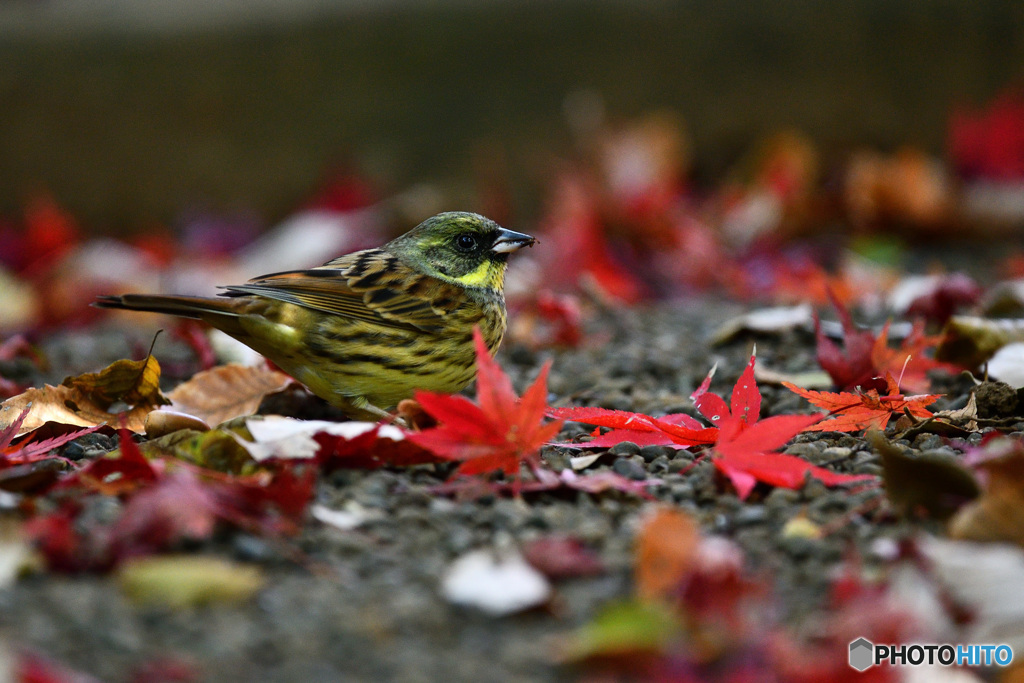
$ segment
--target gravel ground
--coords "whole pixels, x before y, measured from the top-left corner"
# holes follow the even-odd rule
[[[355,501],[373,518],[355,530],[342,531],[311,520],[297,539],[281,544],[242,534],[227,534],[193,550],[257,562],[267,570],[270,582],[257,598],[241,606],[217,605],[185,611],[132,606],[109,577],[36,574],[0,591],[0,633],[11,648],[26,646],[106,681],[128,681],[143,662],[172,657],[192,662],[204,681],[548,681],[576,679],[578,671],[553,664],[553,640],[592,618],[599,606],[631,593],[632,544],[639,520],[652,503],[626,494],[544,493],[517,499],[490,497],[463,503],[427,491],[445,476],[429,465],[401,471],[338,471],[321,479],[316,501],[337,510]],[[690,452],[622,443],[605,454],[596,465],[633,478],[658,477],[653,497],[694,513],[705,533],[725,535],[742,546],[752,572],[768,577],[776,589],[783,618],[800,630],[821,609],[832,569],[855,547],[870,566],[879,539],[904,537],[914,529],[877,504],[878,489],[853,493],[812,482],[799,491],[758,487],[746,502],[726,492],[709,461],[693,466]],[[720,365],[711,389],[727,395],[756,341],[759,365],[790,372],[815,368],[812,336],[796,331],[778,337],[742,335],[726,345],[713,348],[705,341],[713,328],[741,309],[719,301],[696,301],[689,304],[602,314],[590,323],[590,344],[578,350],[549,353],[507,345],[499,357],[520,390],[533,378],[544,360],[553,358],[550,386],[553,405],[596,405],[655,414],[693,410],[687,397],[715,362]],[[454,559],[473,549],[512,546],[552,534],[572,534],[597,551],[608,569],[600,575],[557,582],[555,598],[544,608],[496,619],[446,603],[438,590],[442,574]],[[801,435],[784,450],[843,472],[878,474],[881,465],[864,439],[834,432]],[[103,363],[98,352],[123,353],[116,345],[97,346],[88,335],[55,339],[50,348],[56,376],[84,361],[91,370]],[[783,388],[763,387],[763,415],[806,411],[806,403]],[[781,534],[783,525],[801,513],[831,531],[821,540]],[[917,451],[943,448],[939,439],[926,434],[903,446]],[[542,456],[555,467],[565,465],[570,451],[548,446]],[[579,436],[586,428],[569,424],[561,437]],[[158,349],[173,357],[172,343],[164,341]],[[958,384],[949,380],[954,402]]]

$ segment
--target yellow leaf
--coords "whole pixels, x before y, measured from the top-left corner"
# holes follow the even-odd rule
[[[239,602],[249,599],[263,587],[266,579],[258,566],[246,565],[212,557],[179,555],[138,558],[125,563],[118,571],[117,578],[122,589],[130,599],[138,603],[181,608],[220,602]]]

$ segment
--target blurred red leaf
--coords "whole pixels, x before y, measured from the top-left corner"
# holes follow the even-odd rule
[[[477,360],[477,403],[460,396],[419,391],[415,397],[424,410],[439,422],[440,426],[408,435],[410,440],[446,459],[463,461],[453,476],[479,474],[499,470],[508,475],[518,475],[522,463],[535,463],[540,447],[558,432],[562,422],[542,423],[546,412],[547,376],[550,365],[545,365],[536,380],[520,398],[516,396],[510,380],[487,350],[478,328],[474,332]]]
[[[962,175],[971,178],[977,177],[995,180],[1015,180],[1024,178],[1024,90],[1011,88],[998,95],[987,109],[972,111],[966,108],[958,108],[952,115],[949,125],[949,146],[954,165]]]
[[[119,457],[102,457],[90,462],[83,468],[62,479],[58,485],[59,489],[66,490],[80,487],[107,495],[121,495],[156,482],[159,477],[159,473],[139,449],[128,430],[122,429],[119,432]]]
[[[941,341],[941,336],[925,336],[923,321],[917,321],[912,331],[899,347],[889,347],[888,338],[889,323],[885,325],[877,337],[869,331],[857,328],[848,309],[834,297],[833,304],[841,320],[844,332],[844,351],[822,333],[820,323],[816,317],[817,355],[819,364],[829,374],[837,388],[843,391],[859,388],[865,391],[874,390],[883,395],[889,390],[884,378],[888,372],[900,378],[900,383],[910,391],[922,393],[930,388],[929,371],[939,369],[956,372],[956,366],[935,360],[927,354]]]
[[[21,652],[12,667],[13,680],[17,683],[99,683],[99,679],[69,668],[39,654],[32,652]]]
[[[49,194],[38,194],[31,199],[25,209],[25,239],[22,269],[34,274],[54,263],[59,258],[70,251],[79,241],[79,229],[73,217],[61,208]]]
[[[907,309],[907,316],[919,316],[939,326],[944,325],[959,308],[965,306],[972,306],[980,300],[983,290],[973,279],[962,273],[953,273],[940,277],[926,293],[921,294],[912,300]]]
[[[208,538],[213,532],[217,519],[216,499],[212,491],[192,472],[184,468],[178,468],[164,477],[157,483],[132,497],[111,529],[111,555],[118,560],[158,552],[184,539],[201,540]]]
[[[899,377],[899,384],[914,392],[926,392],[932,383],[926,374],[933,370],[944,370],[953,374],[959,370],[958,366],[934,360],[925,353],[934,349],[942,339],[941,335],[928,336],[924,334],[924,321],[917,321],[910,334],[899,347],[893,348],[888,345],[888,324],[886,324],[873,345],[871,357],[878,378],[891,374]],[[889,390],[890,394],[894,393],[888,384],[881,391]]]
[[[558,579],[601,574],[606,570],[598,553],[584,544],[580,539],[570,536],[553,535],[530,541],[523,546],[524,558],[534,567],[551,579]]]
[[[421,446],[406,433],[401,440],[382,434],[382,425],[377,424],[370,429],[353,437],[340,436],[321,431],[313,437],[321,447],[317,455],[317,460],[325,471],[337,469],[376,469],[382,467],[401,467],[442,462],[446,460]]]
[[[844,348],[842,349],[823,334],[819,319],[815,315],[815,329],[817,340],[817,359],[822,368],[829,374],[837,388],[844,390],[860,387],[865,390],[873,389],[885,391],[884,381],[874,379],[878,377],[872,357],[872,352],[877,338],[869,331],[858,329],[854,323],[851,314],[844,304],[833,296],[832,303],[840,318],[844,333]]]

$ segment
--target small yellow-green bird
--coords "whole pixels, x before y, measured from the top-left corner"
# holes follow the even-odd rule
[[[157,312],[202,320],[256,350],[318,395],[353,417],[377,419],[388,415],[386,410],[419,389],[449,393],[461,390],[475,378],[474,327],[478,325],[492,355],[503,338],[507,322],[503,288],[508,255],[536,241],[529,235],[509,230],[478,214],[448,211],[432,217],[382,247],[349,253],[316,268],[263,275],[243,285],[223,287],[226,291],[218,298],[132,294],[98,297],[98,307]]]

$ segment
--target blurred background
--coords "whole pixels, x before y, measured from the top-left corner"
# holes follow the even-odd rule
[[[95,320],[92,296],[131,289],[201,293],[266,272],[318,264],[341,253],[381,243],[440,210],[475,210],[513,228],[541,235],[543,246],[516,260],[509,286],[510,301],[567,325],[579,316],[562,295],[625,303],[679,298],[710,291],[746,301],[827,303],[830,297],[877,307],[903,272],[966,270],[986,281],[1024,276],[1024,4],[1017,0],[859,0],[855,2],[709,0],[377,0],[0,0],[0,248],[0,331],[38,330]]]
[[[247,211],[272,224],[309,200],[331,174],[356,173],[382,195],[427,182],[444,193],[443,203],[485,209],[488,183],[509,189],[509,211],[535,217],[554,162],[596,126],[660,111],[679,117],[687,176],[697,182],[716,183],[763,137],[785,128],[800,131],[818,146],[826,161],[865,145],[885,151],[907,144],[936,156],[948,152],[950,118],[956,107],[981,107],[1020,79],[1024,62],[1024,4],[1016,0],[861,0],[854,2],[716,0],[561,0],[2,0],[0,9],[0,215],[19,216],[34,195],[45,191],[92,231],[123,232],[176,221],[187,210]]]

